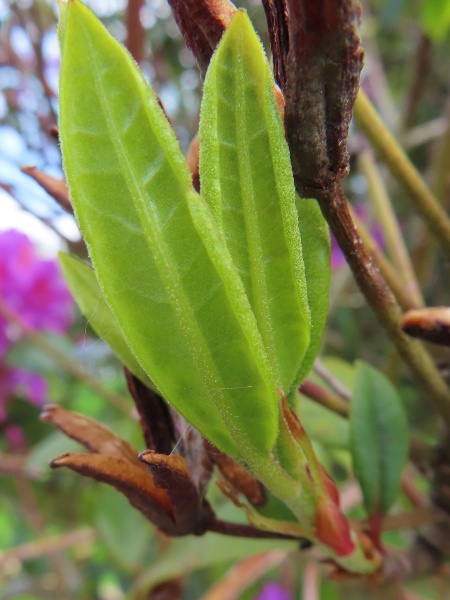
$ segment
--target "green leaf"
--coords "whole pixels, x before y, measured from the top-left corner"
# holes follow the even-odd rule
[[[356,362],[356,384],[350,407],[350,432],[352,457],[354,470],[363,492],[365,507],[370,515],[377,510],[385,514],[396,498],[399,489],[401,476],[407,458],[408,448],[408,427],[402,404],[396,390],[388,379],[376,369],[361,361]]]
[[[254,463],[255,456],[268,456],[278,433],[277,398],[264,347],[240,279],[222,237],[204,200],[192,190],[190,174],[175,137],[155,97],[127,51],[115,41],[89,10],[76,0],[68,3],[60,84],[60,127],[64,164],[72,202],[102,289],[132,351],[166,399],[212,442],[227,453]]]
[[[120,568],[131,573],[139,571],[146,565],[152,539],[152,527],[139,511],[131,509],[128,499],[116,490],[108,486],[100,486],[96,503],[96,509],[95,522],[102,540],[111,556],[117,563]]]
[[[200,122],[200,171],[201,193],[209,203],[242,279],[249,300],[256,317],[277,387],[287,392],[295,379],[308,345],[310,324],[304,269],[295,203],[295,192],[288,148],[284,135],[284,129],[274,91],[274,82],[260,41],[246,13],[240,9],[236,14],[219,44],[210,64],[205,80]]]
[[[296,397],[296,406],[298,406],[298,413],[305,428],[307,434],[311,439],[324,445],[324,446],[349,450],[349,423],[346,419],[322,406],[297,392]]]
[[[234,537],[223,536],[212,533],[208,533],[203,536],[200,545],[197,537],[191,536],[172,539],[168,550],[158,557],[135,583],[129,596],[129,600],[140,600],[146,597],[143,591],[151,587],[168,580],[186,576],[195,571],[226,563],[234,563],[243,558],[278,548],[291,549],[295,552],[298,548],[298,543],[286,540],[252,539],[241,538],[238,542]],[[239,521],[239,510],[228,503],[224,509],[220,511],[219,518],[233,522]]]
[[[330,254],[331,250],[328,226],[318,204],[315,199],[302,199],[296,194],[296,204],[298,213],[299,225],[307,285],[307,292],[311,318],[310,342],[293,386],[291,392],[295,390],[310,371],[317,356],[321,345],[329,308],[329,295],[331,275],[331,261]]]
[[[422,0],[420,11],[420,14],[422,25],[425,31],[431,39],[437,42],[442,42],[446,37],[450,28],[450,0]]]
[[[107,342],[117,356],[129,370],[148,386],[154,389],[154,385],[131,351],[124,338],[118,322],[108,305],[104,297],[94,272],[91,267],[75,257],[61,252],[59,258],[65,279],[74,298],[88,322],[100,338]]]

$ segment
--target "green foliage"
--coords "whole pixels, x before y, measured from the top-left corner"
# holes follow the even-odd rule
[[[60,252],[59,257],[65,278],[73,296],[88,322],[100,338],[106,341],[124,365],[135,375],[148,386],[155,387],[134,356],[124,338],[117,320],[106,302],[94,272],[91,267],[75,257]]]
[[[363,492],[365,506],[369,515],[378,510],[385,514],[390,507],[398,494],[401,475],[407,458],[408,446],[408,426],[401,402],[396,390],[387,378],[376,369],[361,361],[356,362],[356,384],[350,407],[350,429],[351,447],[354,470]]]
[[[318,354],[321,345],[329,308],[329,296],[331,275],[330,260],[330,240],[328,226],[323,216],[317,201],[313,199],[303,199],[296,195],[296,203],[305,271],[307,286],[307,293],[311,319],[310,340],[309,345],[291,390],[293,392],[309,372]]]
[[[106,486],[101,486],[97,503],[96,525],[100,536],[110,554],[122,569],[131,573],[139,571],[143,566],[148,564],[148,559],[151,555],[152,527],[138,511],[131,510],[127,499],[116,491]]]
[[[420,11],[422,25],[427,35],[433,40],[437,42],[443,41],[446,37],[450,28],[450,0],[422,0]]]
[[[285,391],[289,390],[296,376],[309,343],[309,313],[300,238],[294,201],[295,193],[288,147],[284,137],[284,130],[274,91],[274,82],[262,47],[246,14],[238,11],[217,49],[210,64],[205,81],[200,123],[200,177],[202,194],[209,204],[226,241],[232,257],[238,269],[257,322],[271,366],[276,386]]]
[[[321,213],[314,201],[299,202],[300,230],[295,202],[295,194],[284,130],[274,92],[274,83],[262,46],[245,12],[238,11],[216,51],[207,76],[200,126],[201,148],[200,175],[204,198],[193,190],[189,172],[174,135],[154,95],[131,58],[84,6],[75,1],[63,9],[60,40],[64,45],[60,87],[61,118],[60,123],[64,164],[74,209],[92,258],[98,282],[90,268],[68,257],[61,258],[67,280],[81,308],[101,337],[105,337],[126,365],[144,381],[152,380],[167,400],[220,449],[254,467],[267,461],[278,436],[277,388],[287,392],[310,368],[320,346],[328,303],[329,271],[329,240]],[[79,110],[88,92],[90,96],[90,111]],[[311,278],[311,288],[306,289],[305,266]],[[305,249],[305,265],[302,256],[302,241]]]
[[[173,133],[153,94],[128,54],[106,31],[88,9],[75,1],[68,5],[61,76],[61,136],[64,162],[73,204],[102,288],[132,350],[168,401],[220,448],[234,456],[243,456],[250,460],[255,452],[267,454],[275,442],[277,428],[275,388],[259,333],[239,276],[206,204],[192,189],[190,175]],[[81,110],[87,93],[90,99],[90,111]]]

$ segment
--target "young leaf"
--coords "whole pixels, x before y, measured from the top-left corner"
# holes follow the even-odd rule
[[[310,340],[309,345],[290,393],[294,393],[298,386],[310,371],[319,351],[328,314],[330,281],[331,277],[330,256],[331,249],[328,227],[316,199],[302,199],[296,194],[296,202],[307,286],[308,303],[310,308],[311,322]]]
[[[274,92],[274,82],[260,41],[246,13],[240,9],[236,14],[221,40],[213,57],[205,79],[199,132],[200,142],[200,172],[201,192],[209,204],[222,231],[233,259],[238,268],[261,333],[277,387],[287,392],[293,383],[308,346],[310,325],[304,269],[295,203],[294,185],[288,149],[284,135],[284,129]]]
[[[99,337],[108,343],[110,347],[127,368],[146,385],[154,389],[155,387],[133,354],[124,338],[117,320],[111,311],[104,297],[94,272],[92,268],[80,260],[70,255],[60,252],[59,258],[66,282],[81,311]]]
[[[133,352],[166,399],[212,442],[227,453],[254,463],[255,455],[268,455],[275,441],[278,429],[276,393],[262,342],[239,276],[206,204],[192,189],[190,174],[175,137],[155,97],[127,51],[115,41],[90,11],[77,1],[72,0],[67,5],[60,87],[60,126],[64,164],[74,209],[105,296]]]
[[[402,471],[406,461],[408,448],[408,426],[402,405],[396,390],[387,378],[376,369],[361,361],[356,362],[356,384],[350,407],[350,439],[354,471],[362,489],[365,506],[369,515],[379,511],[384,514],[390,508],[398,493]]]
[[[450,28],[450,0],[423,0],[420,7],[420,14],[422,25],[427,35],[435,42],[444,42]]]

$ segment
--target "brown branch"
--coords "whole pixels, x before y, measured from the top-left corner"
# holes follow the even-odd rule
[[[128,4],[126,12],[126,26],[127,34],[125,44],[126,47],[137,63],[140,63],[143,57],[145,37],[145,32],[140,19],[140,10],[144,3],[144,0],[128,0]]]
[[[262,0],[266,16],[271,48],[272,48],[274,77],[276,82],[284,94],[286,87],[287,76],[286,72],[287,66],[286,61],[289,49],[288,15],[287,0]]]
[[[306,379],[300,387],[300,392],[309,398],[341,416],[347,419],[349,412],[349,404],[338,396],[316,384],[313,381]]]
[[[392,174],[407,193],[414,209],[418,213],[446,254],[450,254],[450,218],[409,159],[393,135],[384,124],[373,106],[365,94],[361,90],[355,103],[354,117],[358,126],[364,133]]]
[[[365,296],[369,305],[372,309],[402,358],[426,393],[429,400],[450,426],[450,391],[440,374],[431,357],[422,345],[404,334],[400,327],[401,311],[391,291],[366,250],[351,218],[346,200],[341,188],[340,183],[336,183],[332,188],[316,194],[321,209],[352,271],[358,285]]]
[[[236,10],[233,4],[228,0],[168,0],[173,12],[174,17],[188,47],[193,52],[203,77],[208,67],[210,59],[221,37],[231,20]]]
[[[39,170],[34,166],[21,166],[21,171],[35,180],[49,195],[53,197],[58,204],[68,213],[73,214],[73,209],[69,197],[69,192],[66,184],[64,180],[61,180],[49,175],[44,172]]]
[[[79,530],[66,532],[58,536],[47,537],[21,545],[6,551],[0,553],[0,567],[13,560],[22,562],[28,560],[39,558],[45,555],[59,553],[63,550],[70,547],[85,545],[92,542],[95,538],[95,533],[93,529],[84,528]]]
[[[403,122],[403,127],[408,128],[413,124],[416,118],[417,110],[420,100],[425,90],[427,79],[430,73],[430,64],[432,45],[429,37],[422,33],[417,46],[416,53],[412,66],[412,79],[409,90],[407,94]]]
[[[279,533],[261,530],[249,525],[224,521],[219,519],[213,519],[208,527],[208,531],[228,536],[249,538],[268,539],[281,539],[294,540],[299,538]]]

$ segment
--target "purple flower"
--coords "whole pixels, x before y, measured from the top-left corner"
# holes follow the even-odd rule
[[[253,600],[292,600],[292,595],[284,588],[279,584],[275,582],[269,582],[263,587],[261,591]]]
[[[0,364],[0,423],[7,420],[6,406],[8,401],[17,396],[22,397],[37,406],[43,406],[47,401],[47,381],[40,375],[36,374],[24,369],[19,369],[13,368]]]
[[[62,277],[58,263],[54,260],[40,259],[33,244],[26,235],[14,230],[0,232],[0,300],[5,306],[19,317],[27,326],[40,331],[50,331],[61,334],[66,332],[72,320],[73,299]],[[13,368],[0,363],[0,423],[7,422],[7,404],[15,397],[19,396],[38,406],[42,406],[47,400],[47,382],[42,376],[24,369]],[[20,330],[13,324],[9,323],[6,317],[0,314],[0,359],[14,342],[20,339]],[[21,431],[16,425],[7,425],[6,434],[12,446],[19,444]]]
[[[11,425],[6,428],[5,432],[5,436],[9,444],[12,449],[18,449],[24,446],[25,441],[25,437],[22,428],[16,425]]]
[[[18,314],[27,325],[38,330],[65,333],[70,325],[72,318],[71,309],[73,301],[69,291],[62,277],[58,263],[53,260],[43,260],[38,257],[34,246],[27,236],[14,230],[9,230],[0,234],[0,296],[3,302],[13,311]],[[0,316],[0,356],[2,356],[14,340],[11,329],[5,318]]]

